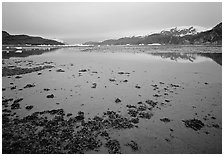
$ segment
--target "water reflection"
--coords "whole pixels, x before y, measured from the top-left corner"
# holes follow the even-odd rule
[[[217,64],[222,65],[222,53],[199,53],[198,55],[210,58],[217,63]]]
[[[164,59],[167,59],[178,62],[195,62],[200,61],[206,58],[208,58],[212,60],[217,63],[217,64],[222,65],[222,53],[191,53],[165,52],[159,52],[147,53],[141,52],[149,56],[156,56],[160,57]],[[3,47],[2,56],[3,59],[8,59],[11,57],[27,57],[31,55],[42,55],[43,53],[52,52],[61,48],[56,47],[10,47]],[[92,52],[88,50],[90,49],[83,49],[75,48],[69,49],[67,47],[66,51],[72,51],[72,53],[69,53],[70,55],[76,50],[83,52]],[[129,55],[125,52],[123,57],[128,59]],[[108,54],[112,52],[113,54],[113,48],[109,50],[108,49]],[[134,54],[136,50],[128,51],[130,54],[134,52]],[[102,52],[102,49],[99,49],[95,52]],[[120,56],[122,54],[115,49],[115,51],[119,53]],[[66,55],[65,51],[62,52]],[[114,56],[109,56],[112,57]]]
[[[12,57],[27,57],[31,55],[40,55],[47,52],[51,52],[56,50],[60,48],[54,48],[54,47],[49,48],[43,47],[45,48],[25,48],[21,49],[13,48],[7,48],[2,50],[2,58],[4,59],[8,59]]]
[[[180,61],[182,60],[187,61],[194,62],[196,61],[198,57],[202,56],[203,57],[209,58],[216,62],[217,64],[222,65],[222,53],[198,53],[194,54],[190,53],[191,54],[183,53],[151,53],[151,55],[158,56],[162,57],[160,58],[169,59],[175,61]]]

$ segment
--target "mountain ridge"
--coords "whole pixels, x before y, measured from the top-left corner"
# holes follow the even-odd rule
[[[176,36],[180,36],[180,37],[188,35],[194,35],[201,32],[206,31],[207,29],[202,27],[196,26],[178,26],[180,27],[175,27],[167,28],[161,31],[160,33],[163,34],[171,35]]]
[[[35,36],[23,35],[11,35],[7,32],[6,31],[2,31],[2,44],[5,45],[28,45],[26,44],[31,45],[63,45],[65,44],[54,40],[42,38],[42,37]]]
[[[166,31],[166,30],[148,35],[144,36],[123,37],[118,39],[111,39],[100,42],[94,42],[92,41],[83,43],[83,44],[94,45],[141,45],[158,43],[159,44],[182,44],[205,45],[203,44],[210,45],[222,45],[222,22],[221,22],[211,29],[206,31],[198,32],[195,28],[191,27],[187,29],[179,31],[176,29],[174,29],[178,27],[174,27],[169,30],[171,31]]]

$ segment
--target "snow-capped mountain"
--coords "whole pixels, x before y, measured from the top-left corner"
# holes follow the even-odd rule
[[[207,31],[209,29],[199,26],[182,26],[178,27],[174,27],[165,29],[160,32],[162,34],[167,35],[178,36],[182,37],[183,36],[189,35],[193,35],[197,34],[201,32]]]
[[[214,27],[209,29],[203,28],[205,27],[195,26],[188,26],[176,27],[165,29],[162,31],[158,31],[152,34],[144,36],[132,37],[125,37],[117,39],[111,39],[100,42],[87,42],[83,44],[100,45],[155,45],[156,42],[156,45],[172,44],[195,45],[222,45],[222,22],[221,22]]]

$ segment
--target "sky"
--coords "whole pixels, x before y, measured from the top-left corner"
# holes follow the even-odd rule
[[[53,39],[56,38],[71,44],[83,43],[87,41],[102,41],[108,39],[116,39],[121,37],[130,36],[146,35],[166,28],[180,26],[188,26],[195,25],[207,28],[211,28],[213,27],[222,21],[222,6],[221,2],[165,2],[122,2],[111,3],[107,2],[82,2],[69,2],[65,3],[61,2],[22,2],[2,2],[2,30],[4,30],[11,34],[24,34],[44,37]]]

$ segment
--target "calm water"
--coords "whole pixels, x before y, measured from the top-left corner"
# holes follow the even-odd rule
[[[120,142],[122,149],[122,153],[221,153],[221,140],[222,132],[221,128],[217,129],[210,125],[217,124],[222,127],[221,121],[222,77],[222,61],[220,52],[220,47],[177,47],[165,49],[164,47],[151,49],[135,47],[96,47],[93,48],[70,48],[49,50],[46,52],[34,53],[38,55],[27,55],[33,51],[27,51],[20,54],[12,55],[8,53],[3,53],[3,58],[10,58],[5,60],[3,66],[12,65],[23,67],[27,67],[27,61],[32,61],[31,66],[37,66],[42,63],[50,61],[55,67],[51,71],[47,70],[40,71],[42,75],[37,75],[37,72],[23,75],[21,79],[15,79],[15,76],[2,78],[2,86],[7,89],[1,94],[5,99],[10,97],[17,98],[23,97],[25,99],[21,103],[21,109],[15,111],[20,118],[31,114],[36,111],[51,110],[51,109],[62,108],[68,113],[77,114],[78,111],[84,111],[87,118],[91,118],[97,115],[101,115],[108,110],[113,110],[127,117],[129,116],[126,105],[137,105],[138,102],[143,102],[149,99],[152,99],[162,104],[153,110],[153,116],[150,120],[144,119],[140,119],[138,128],[118,131],[111,131],[111,135]],[[186,127],[181,120],[197,118],[204,122],[206,126],[199,131],[195,131]],[[131,151],[127,146],[124,146],[126,142],[134,139],[139,145],[141,150],[136,152]],[[35,88],[30,88],[19,90],[29,83],[35,84]],[[161,122],[160,118],[168,118],[172,121],[168,123]],[[29,111],[25,110],[26,105],[34,105],[33,109]],[[51,99],[45,97],[49,94],[54,94],[55,98]],[[102,147],[98,153],[107,153],[106,149]],[[14,90],[10,90],[12,84],[18,87]],[[177,88],[169,87],[173,84],[181,86]],[[121,103],[115,103],[116,98],[121,99]],[[211,54],[201,53],[206,51],[215,52]],[[44,91],[44,87],[50,89],[48,92]],[[66,72],[57,72],[58,68]],[[208,116],[215,116],[215,121]],[[80,72],[81,69],[86,69],[86,72]],[[155,83],[159,88],[154,90]],[[129,74],[119,74],[120,71]],[[92,88],[95,82],[97,87]],[[169,92],[163,89],[169,88]],[[205,134],[209,131],[209,135]]]
[[[181,45],[162,45],[158,46],[111,46],[91,47],[77,47],[72,49],[77,50],[79,50],[83,52],[116,52],[141,53],[191,53],[222,53],[222,47],[220,46],[201,46]],[[19,48],[21,47],[11,46],[12,47],[7,46],[3,46],[2,48],[3,50],[2,54],[3,58],[18,57],[26,57],[30,55],[40,55],[44,53],[59,49],[60,48],[54,47],[37,47],[39,46],[33,47],[22,47],[22,49]]]

